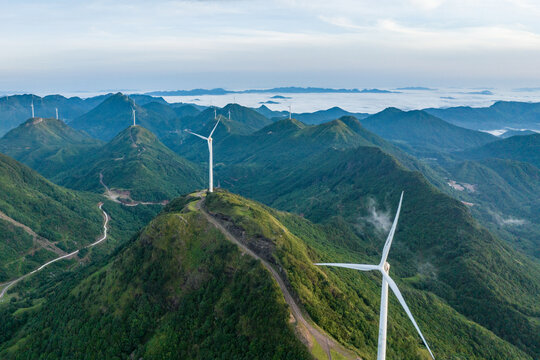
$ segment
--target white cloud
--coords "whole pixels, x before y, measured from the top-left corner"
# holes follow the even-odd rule
[[[411,4],[423,10],[433,10],[437,8],[443,4],[445,0],[410,0]]]
[[[538,17],[539,4],[526,0],[451,0],[391,0],[380,2],[364,0],[336,0],[331,2],[319,0],[229,1],[156,1],[151,4],[138,0],[72,2],[65,0],[6,2],[0,14],[0,33],[9,35],[0,37],[0,47],[4,50],[0,62],[0,86],[5,86],[7,78],[23,83],[23,74],[32,69],[54,77],[62,76],[62,71],[83,69],[86,74],[113,71],[151,75],[157,68],[162,71],[211,72],[225,74],[230,71],[274,71],[278,69],[288,73],[311,70],[315,76],[338,70],[349,78],[353,75],[359,78],[366,75],[383,79],[407,76],[416,81],[419,75],[432,78],[442,75],[485,79],[522,77],[531,81],[523,86],[529,86],[540,79],[536,66],[540,61],[540,24]]]

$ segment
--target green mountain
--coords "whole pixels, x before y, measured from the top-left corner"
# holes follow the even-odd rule
[[[103,220],[102,214],[97,206],[100,199],[94,195],[80,193],[65,189],[53,184],[26,166],[7,156],[0,154],[0,215],[0,283],[33,270],[48,260],[57,257],[59,253],[72,251],[92,242],[101,233]]]
[[[189,130],[202,135],[207,136],[212,130],[216,123],[216,115],[220,120],[220,125],[217,127],[213,137],[215,141],[220,141],[232,135],[248,135],[272,123],[272,121],[250,108],[244,107],[237,104],[229,104],[222,108],[217,108],[211,107],[206,109],[194,116],[185,116],[180,119],[181,129],[175,132],[171,132],[167,135],[161,138],[167,146],[183,156],[195,159],[204,159],[203,153],[207,153],[207,145],[199,139],[185,132],[184,130]]]
[[[294,119],[286,119],[278,121],[250,135],[234,135],[228,136],[219,131],[226,131],[219,125],[214,136],[214,159],[216,170],[216,185],[221,180],[225,181],[228,188],[251,186],[257,186],[252,180],[252,175],[272,182],[275,178],[275,172],[284,169],[294,168],[312,156],[323,153],[329,149],[348,149],[360,146],[368,146],[379,147],[396,158],[409,169],[422,172],[429,178],[432,183],[442,186],[447,183],[438,174],[421,162],[406,154],[396,146],[364,128],[355,117],[346,116],[330,122],[317,125],[306,125]],[[191,144],[185,143],[176,150],[191,160],[198,161],[206,161],[207,151],[203,148],[204,142],[200,142]]]
[[[235,104],[229,104],[222,108],[208,108],[200,113],[196,116],[191,118],[187,117],[183,118],[183,122],[185,126],[193,131],[205,133],[210,131],[213,127],[215,123],[214,110],[224,126],[220,130],[226,129],[228,134],[238,134],[245,135],[250,134],[272,123],[272,121],[252,109]],[[230,120],[229,118],[230,111]]]
[[[453,124],[467,128],[477,130],[481,130],[504,129],[508,127],[523,129],[533,129],[540,130],[538,123],[540,115],[540,103],[513,102],[507,101],[498,101],[489,107],[479,108],[465,107],[465,106],[442,109],[425,109],[425,111]]]
[[[0,152],[8,155],[22,162],[47,177],[50,177],[56,174],[64,167],[66,163],[70,163],[83,154],[96,149],[102,145],[100,141],[90,138],[87,134],[73,129],[60,120],[53,119],[33,118],[20,125],[16,128],[11,130],[0,139]]]
[[[391,143],[364,129],[355,117],[343,117],[336,120],[318,125],[307,125],[295,119],[286,119],[277,121],[249,135],[230,134],[225,126],[219,125],[213,137],[217,161],[231,164],[240,163],[273,163],[277,166],[284,161],[298,161],[309,155],[331,148],[349,148],[361,145],[372,146],[379,146],[386,149],[390,152],[394,151],[404,154]],[[196,149],[186,146],[180,149],[188,156],[195,156],[201,152]],[[294,147],[294,152],[288,151]]]
[[[459,158],[466,159],[481,159],[494,158],[507,159],[525,162],[527,162],[539,168],[540,168],[540,134],[532,134],[534,135],[518,136],[514,136],[509,138],[496,141],[477,148],[467,150],[456,154]]]
[[[194,116],[198,115],[201,111],[194,106],[192,105],[187,104],[177,107],[173,107],[174,110],[176,114],[179,118],[190,116]]]
[[[106,141],[110,140],[127,127],[133,124],[133,115],[132,110],[135,109],[136,113],[136,124],[149,129],[159,135],[174,131],[178,129],[178,124],[175,112],[168,105],[158,102],[148,102],[144,106],[134,103],[133,99],[121,93],[118,93],[111,96],[98,106],[68,124],[76,129],[82,130],[94,137]]]
[[[405,112],[395,108],[387,108],[381,112],[366,118],[362,120],[362,125],[369,130],[388,140],[392,141],[410,151],[414,153],[421,153],[424,151],[457,151],[483,145],[498,139],[494,136],[488,134],[459,127],[446,122],[424,111],[418,111],[418,110]]]
[[[106,186],[110,189],[105,193],[112,199],[120,198],[130,202],[142,201],[149,202],[161,202],[204,186],[205,178],[200,168],[183,158],[177,155],[161,143],[154,134],[140,126],[130,126],[101,148],[91,154],[83,161],[55,176],[54,180],[64,186],[80,190],[87,190],[102,193]]]
[[[99,96],[86,99],[82,99],[77,97],[67,98],[60,95],[52,95],[41,97],[34,95],[29,94],[25,95],[17,95],[0,97],[0,136],[24,122],[31,117],[31,103],[33,102],[36,116],[44,118],[54,118],[56,115],[56,108],[58,108],[60,118],[68,122],[90,110],[103,101],[108,95]]]
[[[479,226],[473,218],[466,206],[434,189],[419,173],[407,171],[391,157],[374,147],[360,147],[352,150],[331,150],[290,166],[285,166],[271,173],[244,172],[245,179],[234,173],[221,181],[240,193],[280,209],[296,212],[316,222],[327,224],[341,223],[344,219],[358,236],[366,236],[389,223],[387,204],[394,204],[400,191],[405,189],[409,217],[401,223],[400,229],[411,240],[394,248],[395,269],[404,277],[414,278],[417,288],[431,291],[443,299],[457,311],[534,356],[539,354],[539,326],[535,319],[540,314],[536,299],[540,282],[540,267],[538,262],[532,262]]]
[[[0,308],[1,327],[0,338],[0,355],[2,359],[62,357],[66,352],[76,359],[90,354],[101,359],[123,358],[166,359],[172,358],[193,359],[310,359],[308,351],[295,335],[283,297],[269,275],[258,262],[243,254],[197,210],[183,209],[176,203],[177,210],[165,212],[155,219],[135,238],[101,266],[89,267],[87,271],[57,286],[57,290],[42,297],[26,300],[40,304],[31,311],[32,317],[17,318],[17,314],[24,313],[23,302]],[[51,342],[62,341],[62,346],[46,346]],[[77,324],[77,331],[73,331],[70,324]],[[178,201],[186,202],[189,198]]]
[[[218,191],[201,201],[192,195],[174,201],[135,238],[117,251],[112,257],[92,266],[57,285],[55,291],[33,291],[25,301],[16,301],[0,308],[0,356],[4,359],[62,357],[65,352],[77,358],[89,354],[104,358],[260,359],[327,359],[324,349],[328,346],[334,359],[376,359],[379,286],[380,278],[352,271],[323,269],[313,265],[313,261],[333,259],[376,261],[384,239],[380,237],[375,251],[367,238],[356,235],[343,226],[316,225],[296,215],[277,211],[230,193]],[[458,313],[442,298],[420,286],[421,276],[412,277],[398,264],[408,262],[391,253],[392,270],[413,312],[438,358],[497,359],[532,359],[528,355]],[[428,355],[394,298],[390,298],[389,358],[427,359]],[[400,230],[396,236],[396,249],[415,241],[418,233]],[[300,318],[309,319],[321,329],[322,338],[312,337],[313,325],[303,326]],[[274,281],[278,277],[292,296],[284,298],[283,287]],[[298,305],[300,314],[289,307],[290,302]],[[229,242],[231,238],[238,242],[244,250]],[[346,349],[333,345],[336,340]],[[61,341],[62,347],[49,345]]]

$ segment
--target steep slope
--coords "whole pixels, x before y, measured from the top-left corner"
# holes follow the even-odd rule
[[[499,140],[495,142],[461,152],[456,154],[459,158],[466,159],[481,159],[494,158],[507,159],[525,162],[527,162],[539,168],[540,168],[540,134],[532,134],[534,135],[519,136],[515,136],[505,139]]]
[[[352,224],[350,231],[365,236],[387,228],[388,205],[397,202],[397,194],[404,189],[408,200],[403,215],[408,218],[401,223],[400,230],[408,240],[407,244],[397,245],[394,250],[395,270],[404,277],[411,277],[418,288],[432,291],[461,313],[536,357],[540,351],[539,325],[535,320],[540,313],[536,299],[540,289],[540,267],[494,237],[474,221],[465,205],[437,191],[418,173],[406,171],[391,157],[374,147],[362,147],[344,151],[331,150],[305,160],[302,164],[281,168],[269,178],[249,173],[244,179],[234,180],[234,190],[280,209],[297,212],[316,222],[328,223],[343,218]]]
[[[60,357],[67,353],[76,358],[91,354],[98,358],[191,359],[310,359],[307,349],[295,337],[283,297],[269,275],[258,262],[243,254],[233,245],[197,211],[182,208],[177,202],[177,208],[163,213],[149,224],[140,235],[117,252],[115,256],[101,267],[89,268],[87,272],[59,286],[55,294],[49,294],[32,316],[13,323],[13,308],[0,308],[3,330],[0,336],[0,358],[15,359],[24,356],[35,358]],[[47,345],[61,340],[63,346],[53,347]],[[72,330],[72,324],[77,324],[77,332]]]
[[[378,234],[375,250],[366,237],[357,237],[339,222],[326,226],[317,226],[299,217],[270,209],[235,195],[217,192],[209,196],[206,202],[207,209],[252,249],[259,253],[284,274],[300,300],[315,322],[345,344],[358,350],[362,358],[373,359],[376,353],[378,299],[380,295],[378,285],[380,278],[363,275],[353,271],[326,271],[311,265],[316,260],[342,260],[346,262],[357,261],[375,263],[378,259],[384,239],[384,234]],[[483,329],[467,321],[448,306],[446,302],[428,292],[421,293],[418,289],[427,290],[417,283],[418,275],[412,278],[404,279],[402,288],[406,289],[406,298],[412,305],[416,317],[421,319],[421,325],[429,340],[437,348],[436,353],[439,358],[455,356],[467,358],[528,358],[525,354],[513,349]],[[401,312],[397,303],[393,301],[391,308],[392,329],[389,338],[389,358],[429,358],[416,339],[413,329]],[[412,233],[399,231],[395,246],[399,247],[410,243],[419,233],[417,228]],[[391,251],[390,262],[397,265],[397,274],[410,275],[401,273],[404,261]],[[478,347],[476,341],[491,343],[486,347]],[[499,347],[506,355],[497,352],[491,346]],[[435,333],[431,327],[436,326]]]
[[[90,138],[87,134],[73,129],[60,120],[53,119],[33,118],[20,125],[3,136],[0,140],[0,152],[4,153],[22,162],[47,177],[53,176],[59,171],[71,163],[82,154],[94,150],[102,145],[101,141]]]
[[[0,282],[7,280],[32,270],[60,252],[75,249],[82,245],[92,242],[101,230],[102,215],[97,206],[99,199],[95,195],[77,193],[57,186],[48,181],[32,170],[5,155],[0,154],[0,185],[2,189],[0,193],[0,226],[1,230],[0,243],[1,262],[0,267]]]
[[[500,159],[488,159],[477,161],[466,161],[453,163],[446,166],[450,174],[449,183],[454,189],[454,196],[468,204],[471,211],[478,218],[492,231],[498,234],[526,254],[540,258],[540,208],[540,169],[530,164],[516,161]]]
[[[411,111],[405,112],[395,108],[388,108],[379,113],[368,117],[362,120],[362,125],[371,131],[388,140],[394,141],[398,144],[412,147],[413,152],[432,151],[456,151],[483,145],[489,142],[497,140],[497,138],[489,134],[458,127],[440,119],[423,111]]]
[[[460,107],[455,107],[443,109],[425,109],[425,111],[453,124],[467,128],[477,130],[486,130],[510,128],[533,129],[540,130],[540,126],[539,122],[540,116],[540,103],[511,102],[507,101],[498,101],[491,106],[482,108]]]
[[[127,357],[150,359],[161,358],[205,359],[221,358],[254,359],[312,359],[297,337],[303,339],[315,359],[328,359],[320,344],[302,329],[296,311],[291,317],[282,292],[268,271],[249,254],[254,253],[275,269],[275,273],[285,282],[294,299],[287,299],[301,305],[316,323],[363,359],[375,359],[376,353],[379,287],[377,277],[350,272],[324,271],[311,263],[317,259],[332,257],[370,259],[356,236],[339,243],[341,229],[315,225],[297,216],[276,211],[235,195],[223,192],[217,192],[208,196],[200,211],[197,199],[189,196],[175,200],[135,238],[104,263],[93,267],[58,286],[55,292],[31,294],[29,299],[0,308],[0,317],[3,330],[0,334],[0,356],[8,360],[24,355],[36,358],[61,357],[63,350],[73,356],[91,353],[100,358]],[[470,359],[531,359],[527,355],[476,324],[463,318],[435,295],[415,289],[409,280],[398,281],[411,307],[439,358],[458,357]],[[428,359],[426,352],[417,339],[405,316],[391,299],[388,355],[393,358]],[[224,236],[222,228],[247,250],[241,250]],[[333,351],[332,359],[352,358]],[[47,344],[63,341],[61,349]],[[355,251],[346,246],[359,241]],[[33,313],[15,321],[18,314]]]
[[[119,134],[107,144],[95,152],[73,169],[68,169],[53,178],[59,183],[70,188],[95,191],[102,193],[106,185],[110,189],[109,196],[118,196],[129,202],[137,201],[160,202],[205,186],[201,169],[185,159],[177,155],[162,144],[151,132],[140,126],[130,126]]]

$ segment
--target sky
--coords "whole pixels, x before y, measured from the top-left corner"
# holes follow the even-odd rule
[[[122,90],[161,90],[221,87],[229,89],[265,88],[280,86],[315,86],[339,88],[385,88],[409,86],[462,87],[540,87],[540,0],[271,0],[113,1],[90,0],[82,1],[66,0],[14,1],[0,0],[0,91],[39,91],[44,92]]]

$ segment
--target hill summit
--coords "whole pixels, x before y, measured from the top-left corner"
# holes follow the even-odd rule
[[[28,120],[6,134],[0,139],[0,152],[4,153],[24,163],[46,176],[51,176],[56,174],[62,166],[86,151],[90,151],[102,145],[100,141],[92,138],[85,133],[76,130],[67,125],[61,120],[50,118],[41,118],[35,117]]]
[[[176,154],[162,144],[152,132],[140,126],[131,126],[120,132],[117,136],[74,169],[62,173],[56,178],[60,183],[72,188],[102,192],[105,188],[108,196],[114,198],[124,198],[127,202],[140,201],[156,201],[160,202],[202,187],[204,183],[201,168]]]

